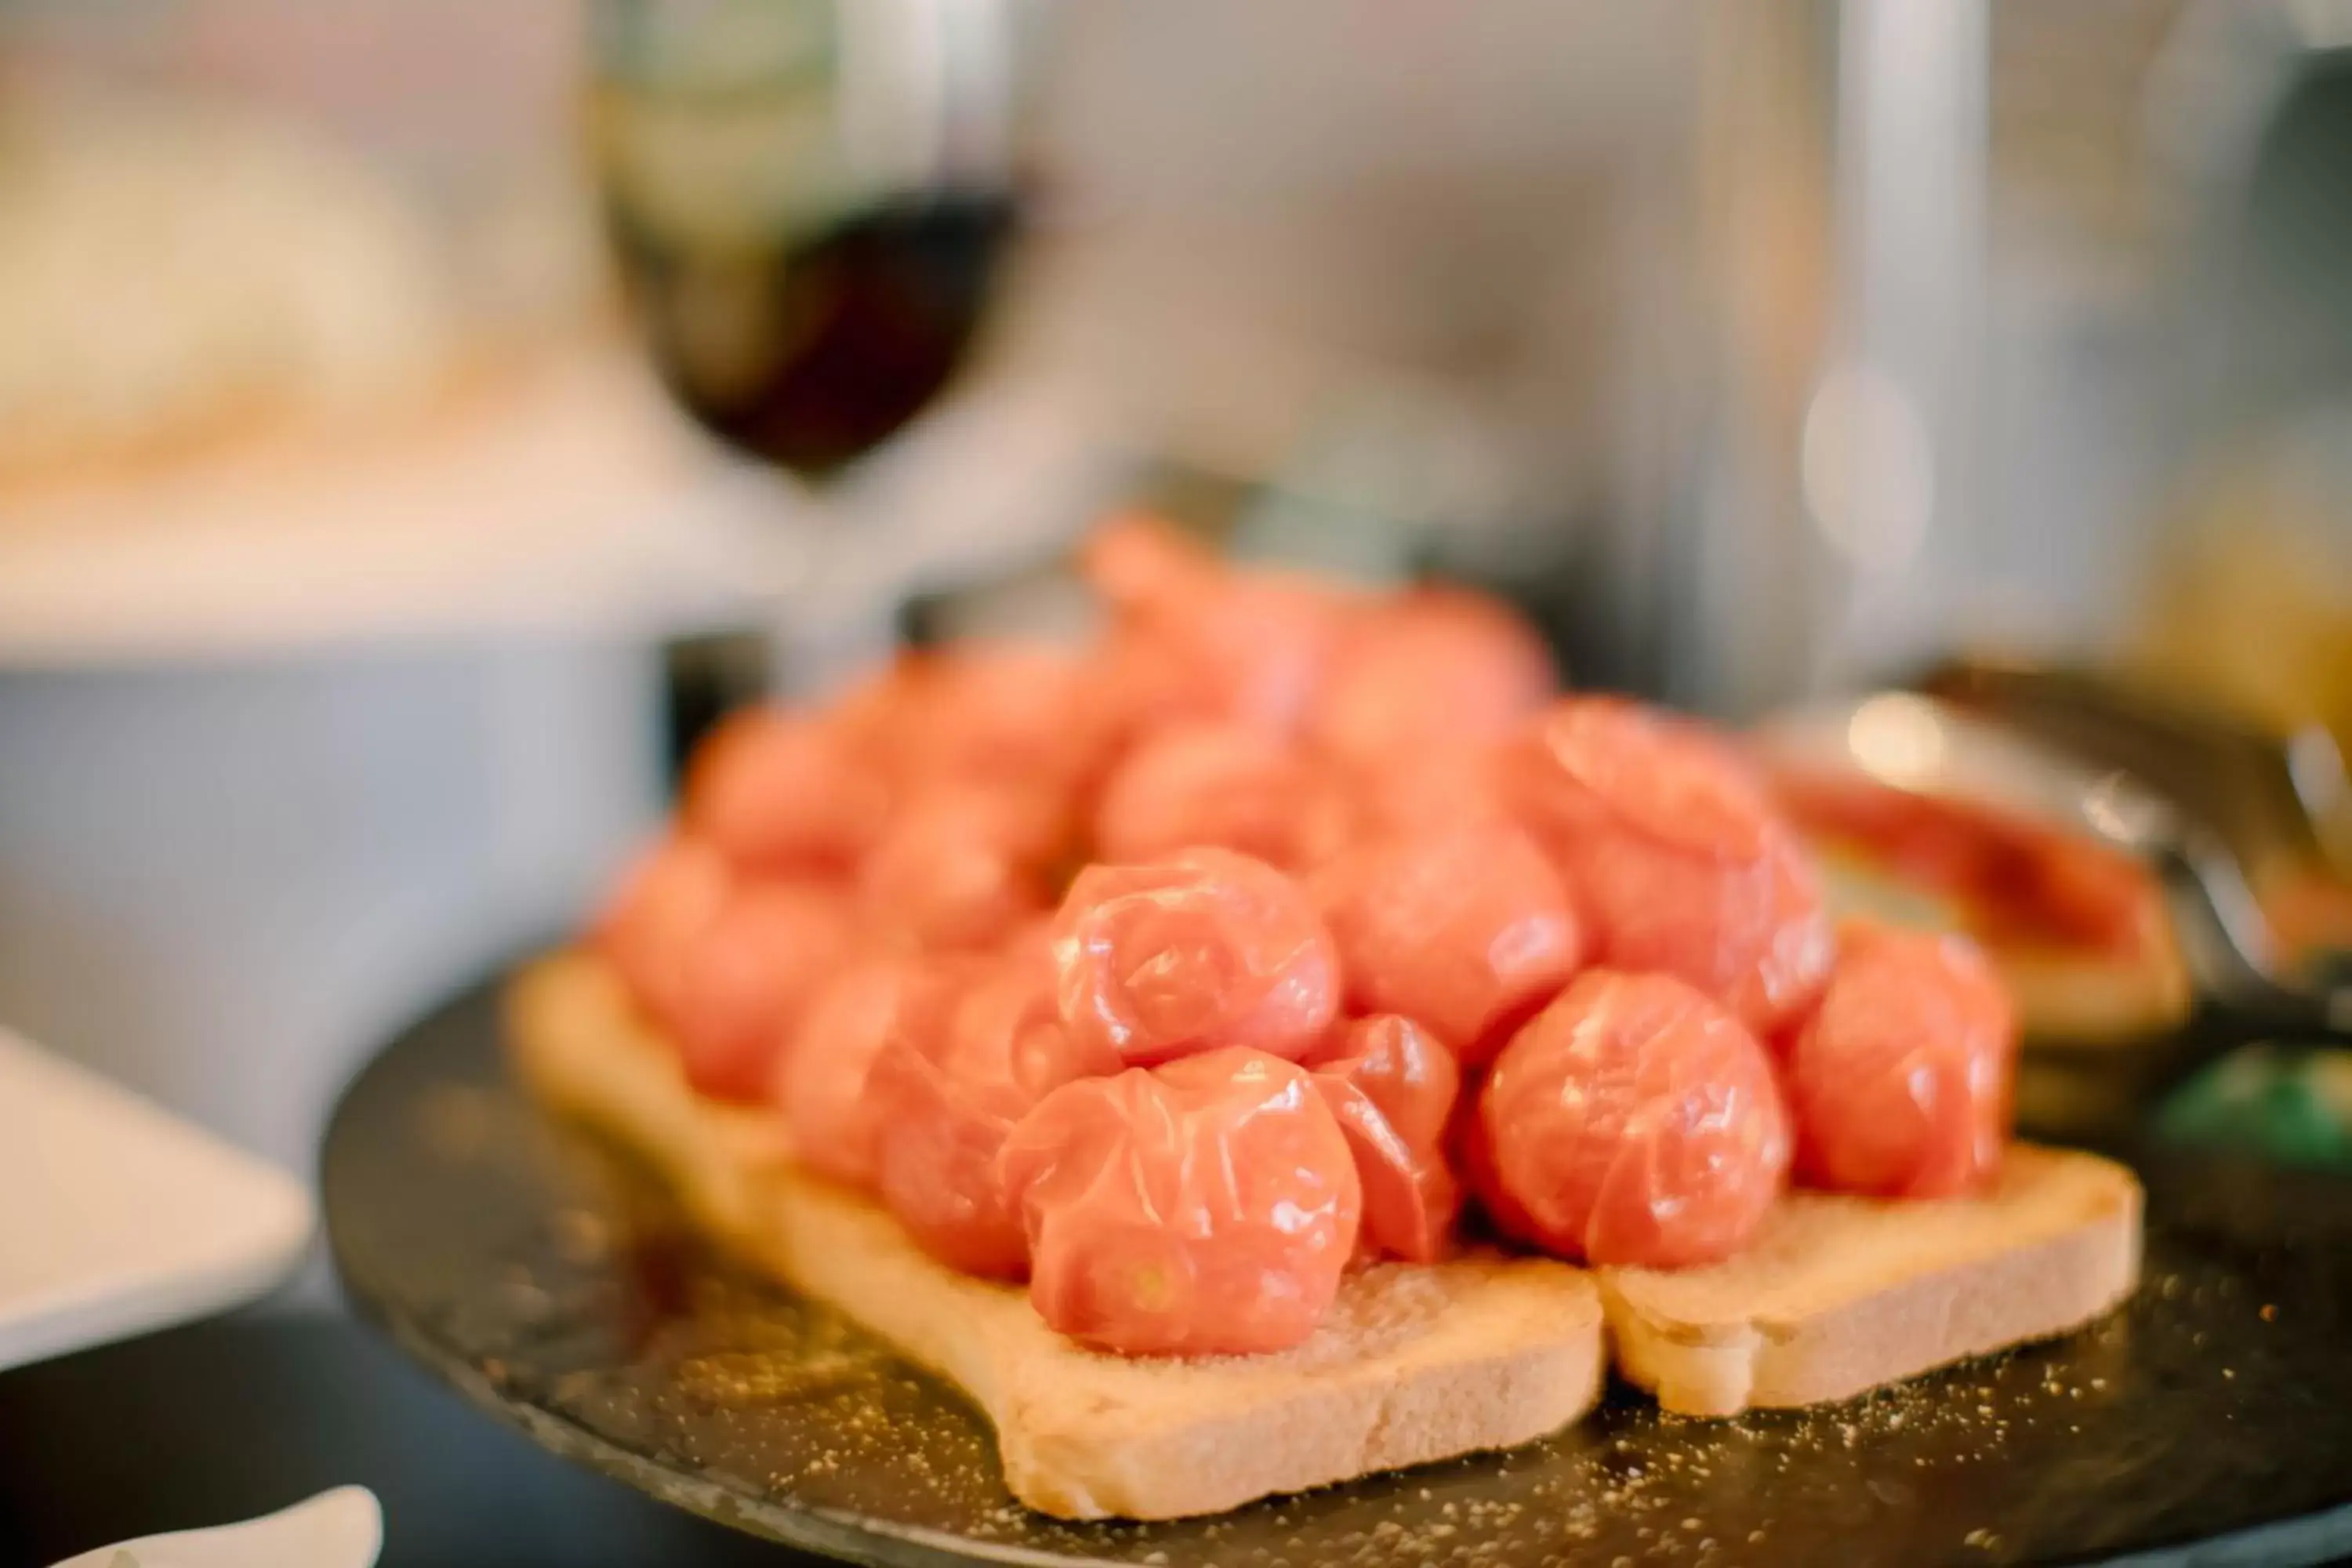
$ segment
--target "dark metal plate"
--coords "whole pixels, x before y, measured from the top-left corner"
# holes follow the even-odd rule
[[[647,1179],[589,1139],[539,1114],[504,1078],[492,988],[465,995],[402,1035],[353,1084],[337,1110],[323,1155],[323,1193],[334,1255],[352,1300],[394,1338],[464,1392],[551,1447],[691,1510],[805,1548],[875,1563],[1097,1562],[1261,1568],[1402,1563],[1485,1568],[1538,1563],[2042,1563],[2154,1554],[2150,1561],[2304,1563],[2352,1553],[2352,1183],[2168,1155],[2138,1160],[2151,1194],[2147,1282],[2130,1306],[2105,1326],[1828,1410],[1705,1424],[1668,1418],[1621,1390],[1588,1422],[1543,1444],[1258,1505],[1216,1520],[1151,1525],[1074,1525],[1027,1513],[1004,1492],[986,1423],[948,1387],[899,1363],[853,1325],[740,1270],[697,1242]]]

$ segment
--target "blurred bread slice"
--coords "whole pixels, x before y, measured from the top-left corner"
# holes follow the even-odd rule
[[[2044,948],[1997,947],[1988,952],[2014,1000],[2021,1025],[2030,1041],[2063,1042],[2071,1047],[2123,1046],[2145,1042],[2149,1036],[2179,1026],[2187,1016],[2190,1002],[2189,980],[2176,944],[2168,934],[2140,955],[2118,956]]]
[[[1087,1351],[1045,1327],[1019,1289],[961,1276],[920,1254],[888,1215],[863,1198],[795,1173],[775,1118],[698,1100],[600,963],[574,952],[548,958],[520,974],[507,999],[510,1047],[521,1073],[545,1100],[615,1137],[659,1170],[699,1221],[788,1284],[845,1310],[911,1359],[956,1381],[994,1423],[1009,1489],[1026,1506],[1066,1518],[1166,1518],[1221,1512],[1254,1500],[1538,1437],[1579,1418],[1597,1401],[1605,1367],[1601,1310],[1591,1275],[1560,1263],[1478,1255],[1435,1266],[1381,1265],[1350,1277],[1329,1319],[1304,1346],[1276,1355],[1187,1360],[1127,1358]]]
[[[1621,1371],[1673,1412],[1711,1415],[1840,1400],[1952,1362],[2065,1332],[2102,1316],[2131,1293],[2139,1274],[2142,1194],[2131,1172],[2095,1156],[2021,1143],[2011,1150],[1995,1187],[1979,1198],[1886,1202],[1817,1193],[1795,1193],[1779,1206],[1747,1251],[1719,1265],[1672,1272],[1631,1268],[1600,1269],[1601,1289]]]

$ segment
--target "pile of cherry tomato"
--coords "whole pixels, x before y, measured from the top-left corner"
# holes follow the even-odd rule
[[[1378,595],[1226,565],[1153,522],[1129,519],[1098,531],[1083,558],[1107,625],[1086,648],[986,645],[906,657],[821,708],[740,713],[697,753],[674,826],[635,867],[600,920],[597,944],[703,1096],[776,1108],[806,1169],[878,1198],[927,1251],[962,1271],[1027,1281],[1045,1321],[1088,1344],[1127,1353],[1243,1353],[1292,1346],[1314,1331],[1350,1268],[1439,1259],[1482,1226],[1564,1258],[1613,1266],[1689,1267],[1738,1252],[1791,1181],[1874,1196],[1951,1196],[1990,1179],[2005,1136],[2014,1028],[2001,986],[1965,941],[1864,925],[1834,931],[1798,838],[1737,749],[1691,722],[1609,697],[1561,697],[1541,642],[1497,603],[1439,587]]]

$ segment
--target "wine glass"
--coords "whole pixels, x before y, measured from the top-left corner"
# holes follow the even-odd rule
[[[595,0],[591,13],[595,68],[588,124],[609,239],[650,358],[680,407],[728,448],[751,460],[737,479],[754,495],[784,603],[771,637],[774,682],[805,688],[887,643],[889,585],[876,584],[888,523],[841,480],[940,399],[966,363],[1015,233],[1018,206],[1013,145],[1018,0]]]

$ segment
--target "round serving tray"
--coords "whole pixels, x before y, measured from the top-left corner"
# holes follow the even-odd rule
[[[1005,1492],[986,1422],[950,1388],[899,1362],[851,1323],[741,1269],[698,1241],[648,1177],[590,1137],[540,1113],[505,1075],[494,982],[467,992],[400,1035],[350,1087],[323,1149],[323,1200],[335,1260],[357,1308],[442,1378],[551,1448],[695,1512],[810,1551],[879,1564],[1073,1562],[1276,1568],[1334,1564],[1727,1563],[2311,1563],[2352,1552],[2352,1183],[2155,1150],[2134,1156],[2149,1190],[2147,1281],[2125,1310],[2084,1334],[1948,1371],[1839,1407],[1706,1423],[1661,1416],[1637,1394],[1617,1389],[1589,1420],[1541,1444],[1262,1503],[1214,1520],[1078,1525],[1027,1512]]]

